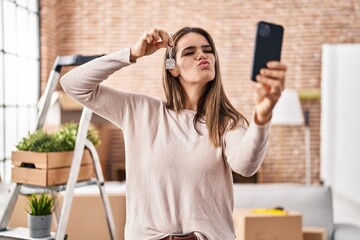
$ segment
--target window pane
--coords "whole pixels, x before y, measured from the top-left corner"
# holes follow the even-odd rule
[[[0,52],[0,105],[3,105],[4,103],[4,73],[3,69],[4,65],[2,64],[4,64],[3,60],[4,56],[2,52]]]
[[[4,110],[1,106],[0,111],[0,161],[4,158],[5,154],[4,153],[4,136],[5,138],[4,133]]]
[[[30,11],[38,13],[39,12],[38,1],[39,0],[30,0],[28,4],[29,9]]]
[[[18,135],[16,140],[16,144],[17,143],[24,137],[28,136],[28,131],[33,132],[33,129],[31,129],[29,118],[30,118],[30,109],[26,107],[22,107],[18,109],[18,117],[19,121],[18,128]]]
[[[37,118],[37,108],[33,107],[35,108],[30,108],[29,111],[29,118],[28,120],[30,124],[30,132],[31,132],[35,131],[37,123],[36,124]]]
[[[2,13],[3,13],[1,0],[0,2],[0,50],[4,49],[3,48],[3,26],[2,21],[3,17]]]
[[[4,37],[4,50],[13,53],[17,52],[16,51],[16,27],[15,29],[16,23],[16,17],[15,12],[16,8],[14,3],[9,1],[3,1],[3,6],[4,24],[3,22],[4,29],[4,33],[3,31]]]
[[[18,7],[17,10],[17,20],[16,24],[17,32],[17,52],[19,56],[27,56],[27,52],[29,48],[28,23],[28,17],[28,13],[24,8]]]
[[[28,29],[29,33],[27,38],[28,42],[29,57],[34,58],[38,59],[39,57],[39,20],[38,15],[34,14],[35,13],[30,13],[29,16],[29,27]]]
[[[28,1],[26,0],[16,0],[17,4],[25,8],[29,7],[28,6]],[[30,2],[33,1],[35,0],[30,0]]]
[[[4,182],[9,183],[11,182],[11,169],[12,167],[11,160],[7,160],[6,162],[5,160],[5,169],[6,173],[5,175]]]
[[[39,51],[39,0],[0,0],[0,50],[5,50],[5,54],[0,51],[0,159],[9,158],[11,157],[11,151],[16,149],[16,145],[23,137],[27,136],[28,131],[33,132],[36,126],[37,112],[37,103],[39,96],[39,87],[40,65],[39,60],[40,56]],[[0,161],[0,174],[5,177],[4,181],[10,181],[11,175],[11,159],[4,162]],[[13,105],[21,105],[16,107]]]
[[[5,147],[5,156],[9,159],[11,155],[11,151],[12,151],[16,149],[17,141],[17,119],[16,108],[6,108],[5,111],[5,140],[6,138]]]
[[[16,89],[17,91],[17,97],[18,104],[23,105],[30,104],[30,96],[33,91],[33,86],[31,86],[30,82],[28,69],[30,68],[29,66],[31,61],[23,57],[19,57],[18,60],[18,69],[22,69],[18,72],[17,78],[18,76],[17,85],[20,86]]]
[[[5,177],[7,176],[4,175],[5,165],[3,161],[0,161],[0,174],[1,180],[5,182]]]
[[[4,61],[4,72],[5,76],[4,80],[5,94],[5,104],[10,104],[15,105],[16,103],[16,89],[17,85],[16,83],[17,79],[16,74],[17,76],[16,70],[17,72],[17,65],[16,67],[17,59],[13,55],[5,54]]]
[[[11,181],[11,162],[12,161],[8,160],[4,162],[0,162],[0,169],[1,179],[6,183],[10,183]],[[4,174],[4,170],[6,171]]]
[[[39,78],[40,80],[39,71],[39,61],[37,60],[30,60],[27,65],[27,69],[26,67],[27,72],[27,76],[25,80],[27,81],[27,85],[30,87],[31,91],[27,91],[28,99],[28,100],[27,104],[36,105],[39,99],[39,90],[40,86],[39,85],[40,83]]]

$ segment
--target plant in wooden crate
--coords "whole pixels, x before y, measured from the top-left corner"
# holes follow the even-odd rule
[[[63,184],[67,181],[74,152],[76,137],[79,125],[76,123],[66,123],[59,130],[53,133],[48,133],[43,130],[38,130],[33,133],[29,133],[28,137],[24,137],[16,146],[18,151],[12,151],[12,163],[14,166],[12,170],[12,178],[13,182],[43,186],[49,186]],[[83,156],[80,170],[78,180],[85,180],[91,178],[93,175],[93,169],[91,157],[89,151],[85,149]],[[98,132],[92,125],[88,131],[87,138],[95,145],[100,144]]]
[[[55,198],[53,195],[46,193],[40,194],[32,194],[27,196],[28,208],[27,210],[28,214],[28,221],[29,233],[31,238],[42,238],[50,236],[52,220],[52,213],[54,209],[55,203]]]

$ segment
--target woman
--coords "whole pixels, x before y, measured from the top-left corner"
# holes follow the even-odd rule
[[[270,62],[257,78],[257,87],[254,94],[256,106],[254,115],[249,127],[245,118],[231,105],[224,92],[221,81],[219,61],[212,38],[205,30],[198,28],[182,28],[172,37],[163,29],[153,29],[144,33],[133,47],[96,59],[73,70],[62,77],[61,83],[66,93],[85,106],[112,122],[123,130],[126,150],[127,190],[125,240],[157,239],[179,239],[226,240],[235,239],[232,215],[233,205],[232,170],[246,176],[254,174],[260,166],[265,154],[272,110],[283,90],[286,66],[278,62]],[[167,102],[144,95],[123,92],[99,84],[110,75],[141,58],[168,46],[174,47],[175,69],[166,70],[163,66],[163,82]]]

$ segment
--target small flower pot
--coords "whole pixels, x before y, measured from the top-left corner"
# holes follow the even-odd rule
[[[31,238],[41,238],[48,237],[50,236],[52,221],[52,214],[41,216],[35,216],[28,214],[28,218],[29,232]]]

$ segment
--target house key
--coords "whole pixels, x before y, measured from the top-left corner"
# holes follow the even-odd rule
[[[175,69],[175,59],[172,58],[173,47],[169,47],[168,45],[168,57],[165,62],[165,68],[168,69]],[[171,36],[172,38],[172,33]]]

